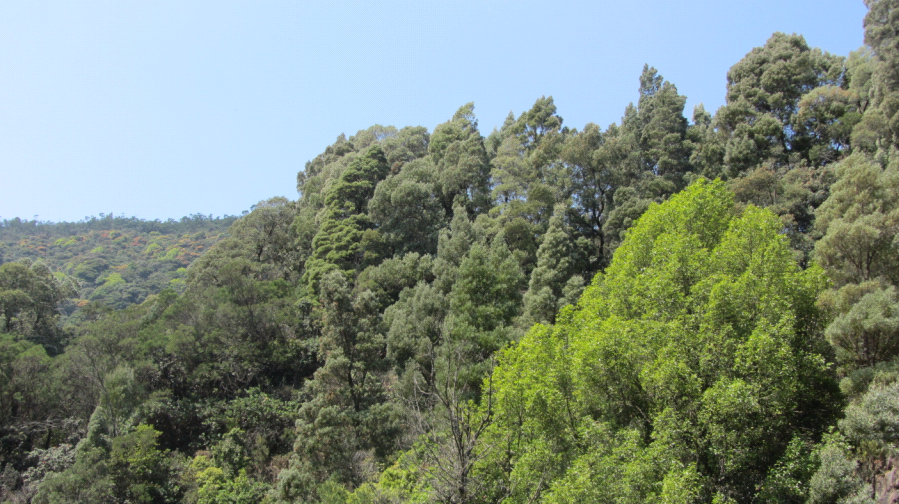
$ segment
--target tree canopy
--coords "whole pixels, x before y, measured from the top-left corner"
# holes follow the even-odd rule
[[[653,66],[645,65],[619,123],[575,129],[565,123],[552,96],[542,96],[487,135],[481,133],[473,102],[465,104],[434,128],[375,125],[351,135],[341,134],[296,175],[297,199],[271,197],[240,217],[217,219],[198,215],[161,223],[101,215],[78,223],[0,222],[0,502],[534,503],[593,502],[832,503],[888,502],[894,493],[899,388],[899,177],[896,0],[868,0],[865,46],[843,58],[810,46],[801,35],[774,34],[735,63],[726,76],[726,105],[714,112],[699,106],[686,117],[686,97]]]

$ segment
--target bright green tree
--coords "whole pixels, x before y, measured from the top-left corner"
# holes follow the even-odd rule
[[[824,359],[823,317],[815,306],[815,297],[825,284],[820,269],[799,270],[781,233],[780,221],[769,212],[751,207],[735,214],[732,196],[721,183],[700,180],[662,205],[653,205],[631,230],[605,274],[598,275],[575,309],[563,310],[552,329],[538,325],[516,345],[503,353],[494,375],[496,410],[493,437],[481,446],[495,450],[491,460],[507,470],[496,477],[498,494],[506,494],[510,502],[580,502],[613,498],[618,502],[641,502],[654,499],[684,502],[717,498],[751,503],[795,437],[814,439],[834,417],[839,407],[835,384]]]

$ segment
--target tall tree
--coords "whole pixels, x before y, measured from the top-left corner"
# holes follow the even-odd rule
[[[372,220],[378,227],[380,233],[385,236],[395,254],[414,252],[422,254],[432,254],[436,252],[439,230],[446,226],[448,219],[438,181],[437,167],[426,157],[405,164],[401,170],[379,183],[369,204],[369,210]]]
[[[889,140],[893,146],[899,146],[899,69],[899,10],[899,4],[894,0],[866,0],[865,5],[870,9],[864,20],[866,46],[870,47],[874,55],[873,88],[874,104],[890,133]]]
[[[477,120],[474,114],[474,103],[468,103],[458,109],[450,121],[437,126],[431,136],[428,151],[433,162],[437,167],[437,179],[444,208],[448,214],[452,213],[454,202],[457,196],[461,197],[470,212],[480,212],[489,208],[488,189],[489,166],[483,139],[477,128]]]
[[[360,155],[354,158],[337,179],[326,189],[320,227],[312,240],[312,254],[305,264],[304,282],[312,292],[317,292],[320,279],[330,271],[339,271],[348,276],[357,273],[373,260],[372,254],[377,255],[377,247],[371,247],[372,243],[378,244],[377,232],[365,233],[373,229],[367,210],[377,184],[388,175],[389,168],[380,145],[373,145]]]
[[[861,153],[856,153],[840,163],[837,169],[838,181],[833,185],[831,195],[819,209],[819,228],[826,233],[815,246],[815,258],[826,268],[836,288],[822,297],[822,302],[833,309],[838,316],[826,331],[840,359],[850,370],[859,366],[870,366],[890,359],[899,353],[899,332],[892,321],[899,306],[894,287],[899,286],[897,238],[899,230],[899,163],[894,162],[884,168]]]
[[[584,266],[588,273],[593,273],[607,265],[611,256],[613,239],[606,234],[606,226],[613,208],[613,197],[616,190],[625,180],[620,164],[623,153],[617,148],[620,144],[604,135],[596,124],[590,123],[582,131],[572,135],[568,138],[561,153],[562,160],[571,166],[572,178],[572,226],[579,237],[583,237],[587,243],[580,247],[586,257]]]
[[[338,272],[331,272],[321,280],[321,300],[323,311],[322,333],[318,352],[324,359],[324,364],[307,383],[305,389],[306,400],[301,407],[291,468],[280,475],[280,491],[284,499],[293,500],[314,495],[315,487],[330,477],[353,488],[375,475],[378,467],[396,447],[395,442],[399,432],[399,409],[388,400],[384,374],[389,370],[384,339],[375,297],[371,291],[354,292],[345,276]]]
[[[537,253],[537,265],[531,274],[528,289],[523,298],[523,306],[522,325],[527,326],[537,323],[553,324],[560,308],[575,301],[580,294],[580,289],[583,284],[583,278],[575,273],[570,240],[564,220],[566,212],[564,205],[557,205]]]
[[[718,112],[720,123],[732,135],[728,142],[724,159],[730,170],[729,176],[736,176],[768,160],[778,165],[796,164],[803,160],[808,160],[811,143],[808,133],[801,128],[798,118],[800,98],[817,87],[829,85],[842,86],[842,58],[809,47],[801,35],[788,35],[778,32],[768,39],[765,45],[754,49],[729,70],[726,99],[727,105]]]
[[[567,193],[568,180],[566,167],[558,159],[568,128],[562,128],[563,119],[559,116],[552,97],[540,97],[529,110],[524,112],[513,122],[507,124],[497,135],[497,140],[502,139],[492,160],[493,168],[491,175],[494,180],[493,194],[498,203],[505,204],[504,212],[516,212],[525,215],[532,220],[538,215],[543,215],[547,221],[553,204],[565,198]],[[515,205],[526,204],[523,208],[516,210]],[[544,208],[548,203],[549,209]]]
[[[690,170],[689,161],[690,154],[689,145],[685,141],[687,121],[683,114],[686,97],[679,95],[676,87],[661,76],[655,68],[645,65],[640,78],[640,93],[637,114],[633,121],[623,122],[623,126],[634,130],[640,150],[641,164],[641,171],[651,176],[648,188],[652,196],[659,197],[667,196],[686,186],[685,173]]]

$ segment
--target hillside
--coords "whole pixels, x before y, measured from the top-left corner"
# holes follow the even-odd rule
[[[869,0],[864,48],[843,57],[809,47],[801,35],[774,34],[727,72],[727,104],[713,114],[699,107],[686,119],[683,96],[649,64],[635,80],[635,102],[625,107],[620,124],[567,128],[552,98],[543,97],[485,137],[470,102],[433,129],[376,125],[338,139],[297,173],[298,200],[272,197],[232,221],[198,218],[169,223],[87,224],[78,232],[19,222],[4,222],[0,296],[0,497],[14,502],[524,503],[855,503],[892,502],[894,461],[899,459],[899,80],[899,0]],[[60,309],[85,297],[124,307],[118,310],[88,310],[63,329]],[[139,287],[146,295],[138,305],[123,298]]]
[[[184,290],[185,267],[224,237],[228,227],[237,217],[214,218],[200,215],[162,222],[109,216],[72,223],[46,223],[16,219],[0,221],[0,263],[25,260],[44,262],[52,271],[63,273],[76,279],[79,285],[78,295],[67,309],[71,311],[92,301],[116,309],[144,301],[148,296],[168,288],[180,293]]]

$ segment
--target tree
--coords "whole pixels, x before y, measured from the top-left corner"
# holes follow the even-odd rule
[[[856,90],[829,84],[825,84],[804,94],[798,103],[798,108],[795,118],[795,127],[798,132],[806,137],[808,144],[808,162],[814,166],[821,166],[838,161],[850,148],[853,127],[861,120],[859,97]]]
[[[886,362],[899,355],[899,297],[894,286],[878,285],[875,281],[864,284],[847,286],[840,290],[835,297],[840,301],[838,314],[827,328],[826,335],[836,351],[837,358],[851,367],[869,367],[881,362]]]
[[[613,210],[614,196],[616,189],[626,181],[621,166],[622,151],[616,147],[621,146],[612,135],[604,135],[596,124],[589,123],[583,131],[569,136],[561,153],[561,158],[571,166],[572,178],[572,226],[577,234],[587,240],[587,273],[594,273],[607,265],[611,256],[613,239],[607,235],[605,227]]]
[[[812,250],[816,208],[826,199],[832,178],[829,166],[848,154],[850,130],[860,120],[854,91],[848,89],[844,59],[809,47],[803,37],[778,33],[772,35],[762,47],[755,48],[728,71],[727,104],[719,110],[714,122],[727,137],[724,155],[724,175],[729,178],[738,201],[768,208],[781,217],[792,243],[806,261]]]
[[[878,116],[890,135],[886,140],[894,146],[899,146],[899,71],[896,66],[899,62],[899,37],[896,32],[899,28],[899,4],[894,0],[866,0],[865,4],[870,9],[864,20],[866,46],[870,47],[874,55],[873,82],[873,101],[876,111],[872,111],[872,116]]]
[[[688,139],[687,122],[682,113],[686,98],[678,94],[676,87],[659,75],[656,69],[645,65],[640,77],[639,96],[637,107],[632,103],[626,107],[620,126],[613,124],[600,135],[598,129],[590,125],[572,139],[562,152],[563,159],[573,165],[574,179],[572,197],[575,209],[573,223],[588,242],[593,242],[593,251],[586,247],[586,272],[591,274],[607,266],[612,253],[621,242],[625,232],[653,201],[660,202],[685,186],[689,180],[690,164],[690,149],[695,146]]]
[[[482,501],[487,479],[478,473],[477,466],[485,461],[487,452],[481,447],[482,437],[492,423],[492,390],[488,383],[485,395],[479,397],[471,380],[470,371],[471,364],[468,345],[457,341],[448,341],[438,348],[434,348],[432,358],[434,373],[419,382],[414,383],[413,396],[410,401],[409,428],[412,434],[418,437],[418,441],[410,452],[419,460],[419,477],[432,493],[431,498],[437,502],[462,504]]]
[[[222,264],[239,259],[250,262],[252,266],[251,277],[257,280],[270,280],[281,279],[292,282],[301,265],[294,243],[295,239],[292,227],[296,214],[296,204],[281,196],[258,202],[251,212],[234,222],[228,229],[228,237],[224,239],[214,248],[195,261],[189,272],[189,284],[202,284],[215,283],[215,273]]]
[[[564,221],[565,207],[558,205],[554,212],[537,254],[537,265],[531,274],[528,289],[523,298],[523,325],[527,326],[536,323],[553,323],[560,308],[564,305],[574,303],[579,296],[583,278],[574,275],[571,246]]]
[[[43,345],[49,354],[57,354],[63,351],[62,331],[57,325],[59,318],[58,305],[68,298],[74,297],[77,292],[77,283],[66,275],[55,276],[44,263],[27,261],[6,263],[0,266],[0,332],[18,334],[36,343]]]
[[[899,233],[899,175],[895,162],[884,168],[861,153],[855,153],[837,166],[838,181],[832,186],[831,195],[820,208],[818,214],[819,228],[826,233],[815,246],[815,257],[826,269],[834,284],[834,289],[822,295],[821,303],[835,312],[836,317],[827,330],[827,335],[847,371],[860,366],[870,366],[893,358],[899,351],[899,331],[894,320],[899,306],[895,291],[899,281],[896,238]]]
[[[389,368],[375,295],[370,291],[354,293],[347,279],[340,272],[332,272],[323,278],[321,284],[321,301],[323,310],[322,333],[318,351],[325,363],[305,386],[307,399],[300,408],[292,467],[280,476],[279,488],[285,498],[292,499],[312,494],[316,485],[332,478],[354,489],[375,475],[378,467],[394,449],[399,430],[399,408],[388,400],[384,377]]]
[[[511,502],[569,502],[604,498],[597,494],[607,488],[623,501],[643,501],[655,498],[752,501],[777,460],[783,457],[796,434],[813,440],[839,411],[838,392],[824,359],[823,316],[813,304],[824,283],[820,269],[799,270],[781,233],[780,221],[769,212],[750,207],[735,215],[732,197],[721,182],[698,181],[663,204],[651,206],[629,233],[606,272],[598,275],[573,309],[562,310],[553,328],[538,326],[502,354],[493,376],[496,415],[488,443],[503,447],[491,462],[507,469],[496,481]]]
[[[672,83],[665,81],[655,68],[645,65],[640,78],[640,97],[638,103],[638,112],[634,121],[623,122],[623,126],[634,130],[640,150],[641,172],[661,179],[650,182],[650,187],[655,186],[659,187],[652,196],[658,197],[670,194],[686,186],[685,173],[690,171],[689,160],[690,155],[689,146],[685,141],[687,129],[687,121],[683,114],[686,97],[679,95],[676,88]]]
[[[140,502],[144,503],[177,501],[182,495],[182,490],[175,477],[174,468],[166,452],[157,449],[156,438],[161,434],[148,425],[138,425],[131,431],[113,439],[108,449],[89,447],[79,448],[76,464],[62,472],[49,475],[40,486],[33,502],[40,503],[89,502],[108,503]]]
[[[468,210],[473,213],[484,211],[489,207],[488,190],[489,165],[483,139],[477,128],[477,120],[474,114],[474,103],[468,103],[457,110],[450,121],[437,126],[431,136],[428,148],[431,160],[437,166],[437,182],[440,192],[442,203],[447,214],[451,214],[456,196],[462,197]]]
[[[693,113],[693,124],[688,127],[686,134],[686,140],[690,145],[690,163],[695,173],[710,179],[721,178],[724,174],[724,167],[723,162],[728,135],[726,131],[718,126],[717,115],[714,119],[711,114],[705,110],[704,106],[700,104],[695,107]]]
[[[730,170],[729,176],[736,176],[767,160],[779,165],[795,164],[802,160],[808,160],[813,138],[801,128],[798,116],[802,97],[816,88],[827,85],[841,87],[842,59],[815,49],[810,49],[802,36],[778,33],[772,35],[763,47],[755,48],[729,70],[726,100],[728,104],[717,113],[720,123],[730,134],[724,159]]]
[[[494,141],[499,141],[495,156],[492,160],[493,198],[500,206],[494,210],[494,214],[503,214],[506,219],[521,217],[533,224],[544,227],[554,204],[565,199],[569,191],[567,167],[560,161],[559,157],[568,129],[562,127],[563,120],[557,113],[552,97],[542,97],[534,103],[531,109],[523,113],[513,122],[508,123],[500,132],[496,133]]]
[[[433,385],[435,350],[443,344],[446,334],[446,317],[450,310],[449,296],[459,276],[459,266],[468,255],[473,244],[479,241],[478,230],[472,225],[464,208],[457,203],[449,229],[444,229],[440,234],[437,254],[432,267],[433,282],[421,281],[402,290],[396,303],[386,308],[384,312],[384,322],[387,327],[387,355],[393,362],[400,379],[399,392],[408,399],[415,393],[413,381],[417,372]]]
[[[374,230],[367,212],[368,204],[374,193],[376,186],[390,172],[381,146],[373,145],[351,162],[341,174],[325,191],[324,208],[320,226],[312,241],[312,254],[306,262],[303,280],[312,292],[318,292],[319,280],[332,271],[338,271],[350,277],[360,271],[378,255],[377,249],[378,235]]]
[[[899,230],[899,173],[895,163],[883,168],[859,153],[846,159],[837,169],[838,181],[832,186],[831,195],[818,211],[818,228],[826,234],[816,246],[816,257],[829,272],[838,287],[850,283],[860,283],[882,277],[894,284],[899,283],[896,260],[895,238]]]
[[[415,160],[404,165],[400,172],[392,175],[378,185],[369,204],[369,212],[380,233],[386,236],[392,250],[399,254],[414,252],[421,254],[434,254],[436,250],[439,229],[447,224],[447,213],[442,203],[443,199],[438,182],[437,167],[427,158]]]

